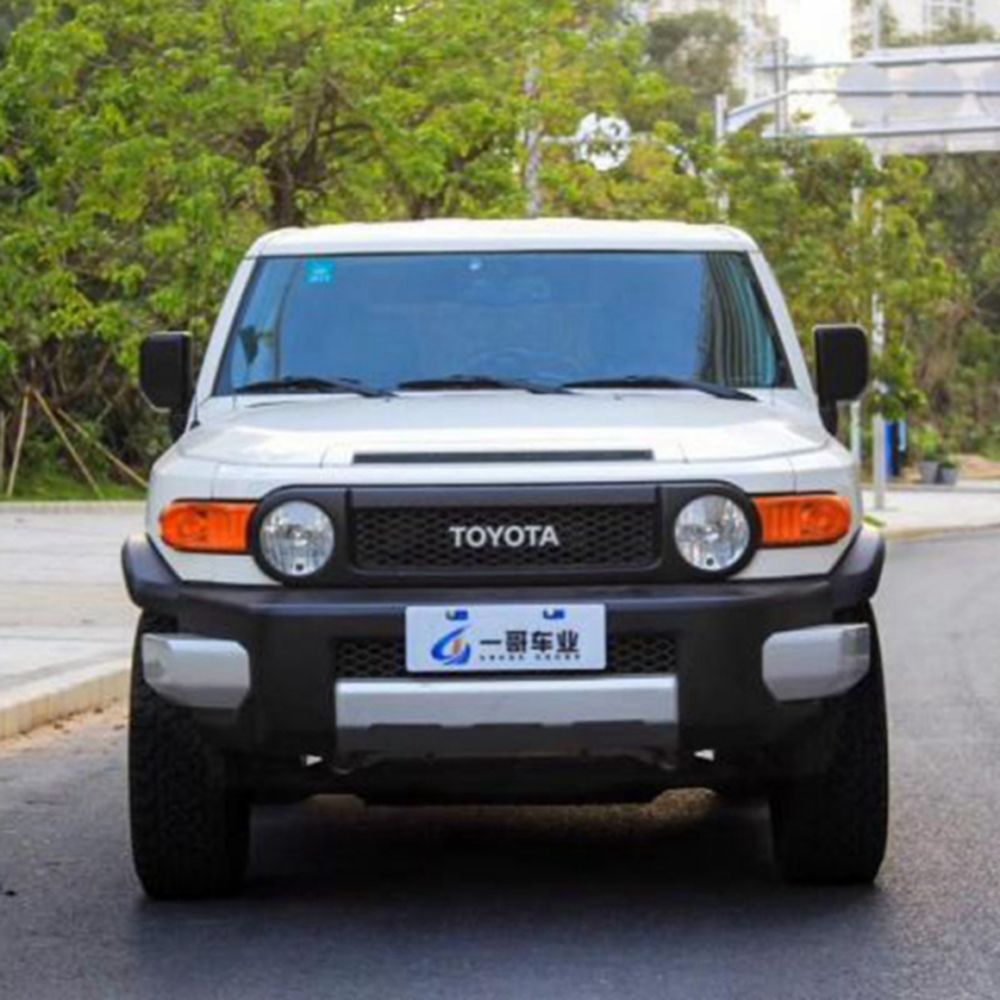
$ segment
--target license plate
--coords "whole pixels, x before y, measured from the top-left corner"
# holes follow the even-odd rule
[[[606,668],[606,616],[604,605],[472,605],[447,607],[410,607],[406,609],[406,668],[409,673],[435,673],[600,671]]]

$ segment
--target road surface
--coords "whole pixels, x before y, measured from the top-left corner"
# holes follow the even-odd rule
[[[876,889],[821,890],[784,887],[772,873],[765,811],[757,805],[724,805],[706,793],[683,793],[642,809],[370,809],[330,799],[262,810],[255,825],[251,887],[239,900],[205,904],[152,904],[142,899],[129,867],[125,824],[123,713],[113,712],[0,747],[0,997],[16,1000],[114,998],[372,998],[565,1000],[669,998],[892,998],[948,1000],[1000,997],[1000,533],[897,544],[879,602],[887,655],[893,743],[893,806],[890,854]]]

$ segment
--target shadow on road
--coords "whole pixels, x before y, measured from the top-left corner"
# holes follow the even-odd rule
[[[654,983],[667,972],[674,983],[715,981],[724,991],[741,966],[760,970],[768,986],[799,980],[803,973],[794,961],[773,977],[762,951],[783,962],[789,948],[815,946],[833,926],[850,941],[879,936],[882,893],[876,889],[797,889],[781,884],[772,866],[766,808],[761,804],[728,804],[705,791],[668,794],[649,807],[368,809],[350,800],[318,799],[297,806],[260,808],[255,820],[251,883],[241,899],[205,906],[139,904],[135,914],[141,951],[158,951],[165,937],[201,953],[212,940],[217,972],[238,979],[258,976],[294,951],[321,970],[346,964],[360,995],[532,996],[553,976],[549,996],[583,997],[619,995],[605,978],[610,975],[636,976],[636,994],[659,995]],[[267,941],[267,952],[242,947],[235,954],[217,946],[225,941]],[[145,970],[150,983],[173,983],[158,960]],[[469,989],[472,969],[481,992]]]
[[[486,807],[408,808],[364,807],[350,800],[319,799],[294,807],[266,807],[256,822],[251,896],[307,893],[333,900],[342,895],[397,893],[404,884],[428,903],[435,897],[480,899],[484,892],[509,896],[545,895],[555,885],[589,892],[654,890],[658,896],[665,887],[750,886],[773,881],[765,806],[730,807],[707,791],[669,794],[647,807],[530,808]]]
[[[773,869],[766,804],[755,802],[730,803],[707,791],[673,792],[644,807],[531,808],[485,807],[409,808],[365,807],[349,799],[320,798],[292,807],[262,807],[255,818],[251,881],[243,905],[281,900],[290,905],[350,906],[350,912],[403,909],[426,918],[464,910],[481,920],[485,908],[499,917],[574,901],[568,919],[622,920],[612,909],[627,896],[629,921],[641,920],[646,912],[666,913],[702,901],[706,912],[719,903],[768,909],[794,895],[796,920],[810,897],[821,897],[828,916],[831,891],[786,887]],[[875,902],[877,890],[834,890],[835,904]],[[697,919],[697,907],[687,915]]]

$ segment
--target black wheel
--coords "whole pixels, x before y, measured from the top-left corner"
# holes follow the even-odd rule
[[[872,664],[867,677],[832,707],[834,717],[809,738],[813,745],[799,745],[798,753],[820,753],[827,764],[819,773],[783,784],[771,793],[771,817],[774,848],[778,867],[787,881],[820,884],[860,884],[874,881],[884,857],[887,836],[889,787],[887,723],[882,666],[877,630],[870,609],[865,607],[855,619],[867,622],[872,630]]]
[[[144,614],[139,624],[133,654],[129,735],[129,797],[132,850],[136,872],[146,893],[154,899],[191,899],[229,895],[241,889],[246,869],[250,818],[249,797],[234,786],[226,757],[205,741],[187,711],[163,701],[143,679],[141,660],[141,637],[147,632],[174,630],[171,622]]]

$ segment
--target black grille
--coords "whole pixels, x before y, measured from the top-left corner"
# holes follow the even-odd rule
[[[676,672],[676,643],[673,637],[660,634],[636,634],[610,637],[608,641],[608,659],[605,673],[621,675],[667,674]],[[390,678],[406,676],[404,640],[352,639],[339,641],[336,646],[336,673],[339,678]]]
[[[588,506],[444,508],[364,508],[353,511],[354,561],[359,568],[369,570],[480,568],[516,568],[536,566],[621,567],[646,567],[655,563],[658,555],[657,506],[650,504]],[[509,526],[553,526],[560,545],[509,547],[505,544],[457,547],[450,529],[454,526],[504,527]]]

